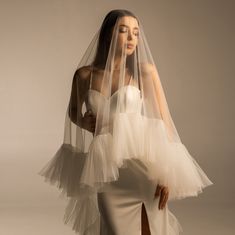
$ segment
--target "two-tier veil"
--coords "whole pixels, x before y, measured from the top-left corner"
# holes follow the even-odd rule
[[[98,192],[109,190],[109,184],[119,179],[119,168],[128,167],[128,161],[134,159],[132,167],[139,174],[143,174],[157,184],[168,186],[169,190],[169,200],[184,198],[190,196],[197,196],[204,188],[212,183],[182,143],[172,120],[156,66],[154,62],[143,31],[143,27],[138,19],[138,27],[132,36],[138,39],[137,45],[133,53],[128,54],[128,38],[125,43],[120,43],[120,34],[128,36],[131,32],[125,25],[120,29],[120,17],[112,29],[112,34],[101,37],[107,29],[102,27],[98,30],[85,53],[73,77],[71,93],[65,118],[64,141],[52,159],[40,172],[49,182],[57,185],[70,200],[66,210],[65,222],[72,221],[75,230],[81,232],[97,229],[99,214],[96,197]],[[84,114],[90,109],[96,118],[94,134],[84,128],[83,123]]]

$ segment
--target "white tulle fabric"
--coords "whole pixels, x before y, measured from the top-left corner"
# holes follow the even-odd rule
[[[115,76],[113,67],[118,37],[118,20],[114,28],[109,51],[102,76],[96,74],[92,64],[97,46],[100,31],[96,34],[84,56],[73,78],[72,92],[65,119],[64,141],[54,156],[39,173],[49,182],[56,185],[69,200],[64,219],[65,223],[71,223],[75,231],[82,235],[98,235],[100,227],[100,215],[97,202],[97,193],[112,190],[111,183],[119,180],[121,169],[125,169],[129,160],[141,162],[142,166],[136,168],[140,177],[146,177],[154,185],[161,184],[169,187],[169,200],[180,199],[191,196],[197,196],[207,186],[213,184],[206,175],[182,143],[170,115],[162,86],[142,29],[142,25],[139,23],[140,34],[137,49],[134,53],[132,64],[132,79],[133,83],[125,83],[128,71],[124,68],[128,56],[125,52],[125,45],[122,49],[121,67],[120,74]],[[93,134],[84,129],[79,123],[81,116],[77,110],[84,112],[90,108],[96,117],[96,130]],[[175,235],[179,233],[180,226],[174,216],[168,211],[168,222],[170,232],[164,233],[164,235]],[[113,94],[110,87],[115,77],[119,78],[118,88]],[[79,97],[84,87],[89,87],[85,102]],[[101,90],[94,89],[91,85],[101,79]],[[71,115],[71,111],[75,103],[75,119]],[[88,76],[83,75],[87,72]]]
[[[164,123],[161,119],[148,118],[141,115],[142,100],[136,87],[130,85],[122,87],[118,92],[125,92],[125,102],[122,102],[122,106],[123,113],[111,114],[113,118],[113,134],[106,133],[95,136],[90,146],[87,158],[81,178],[81,182],[93,188],[107,182],[118,180],[118,169],[124,165],[124,160],[132,158],[140,160],[146,165],[148,170],[144,172],[151,180],[160,184],[167,185],[170,189],[169,199],[178,199],[190,196],[196,196],[206,186],[211,182],[196,162],[190,155],[185,146],[181,143],[173,143],[168,141],[167,135]],[[108,101],[101,94],[94,90],[90,90],[89,99],[93,112],[96,113],[97,107],[97,100],[101,99],[104,103]],[[116,92],[110,99],[115,99]]]

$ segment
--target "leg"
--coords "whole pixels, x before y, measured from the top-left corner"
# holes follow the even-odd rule
[[[143,202],[142,204],[141,219],[141,234],[144,235],[151,235],[149,226],[148,219],[146,211],[144,204]]]

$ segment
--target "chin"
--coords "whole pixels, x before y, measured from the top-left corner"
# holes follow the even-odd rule
[[[127,49],[126,52],[127,57],[128,56],[133,54],[135,50],[136,49]]]

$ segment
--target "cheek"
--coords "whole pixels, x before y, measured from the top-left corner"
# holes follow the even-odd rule
[[[125,34],[120,34],[118,38],[118,44],[121,45],[122,45],[126,42],[127,38]]]
[[[136,36],[134,40],[135,44],[136,46],[138,43],[138,38]]]

